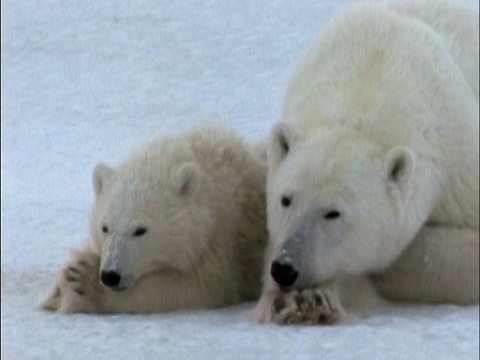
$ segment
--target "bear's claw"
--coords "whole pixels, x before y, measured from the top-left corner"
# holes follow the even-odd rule
[[[102,291],[102,287],[99,281],[99,269],[100,259],[97,255],[88,250],[82,250],[73,252],[73,258],[61,272],[56,284],[50,293],[41,305],[44,310],[55,311],[66,313],[83,312],[90,312],[94,311],[99,299],[98,298]]]
[[[331,324],[339,322],[344,316],[345,312],[341,305],[335,290],[327,286],[316,286],[318,287],[306,289],[301,291],[295,290],[285,293],[281,293],[274,299],[273,308],[274,308],[273,321],[279,324],[306,324],[310,325],[317,324]]]

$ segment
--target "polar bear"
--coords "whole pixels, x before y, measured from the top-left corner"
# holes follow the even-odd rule
[[[372,308],[384,298],[392,300],[470,304],[479,302],[479,12],[452,1],[414,1],[386,5],[369,3],[355,4],[339,11],[297,66],[286,93],[281,118],[270,134],[268,153],[269,168],[267,178],[267,215],[270,240],[266,252],[263,293],[253,313],[256,321],[286,323],[334,323]]]
[[[161,135],[134,152],[115,168],[102,164],[97,165],[93,172],[93,187],[96,198],[91,217],[89,248],[74,251],[73,258],[61,271],[57,282],[42,305],[44,309],[66,313],[143,313],[162,312],[180,309],[219,307],[247,300],[258,299],[261,291],[261,276],[263,265],[263,255],[267,240],[265,205],[265,186],[267,166],[261,155],[262,145],[251,146],[230,131],[215,125],[205,125],[174,135]]]

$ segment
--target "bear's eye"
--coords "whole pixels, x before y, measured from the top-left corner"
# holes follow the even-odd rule
[[[291,198],[287,196],[282,196],[281,201],[281,205],[286,208],[288,208],[291,204]]]
[[[106,234],[106,232],[107,234],[109,230],[107,226],[103,225],[102,228],[102,232]]]
[[[133,235],[133,236],[138,237],[136,236],[141,236],[146,233],[146,228],[142,227],[140,227],[136,229]]]
[[[324,215],[324,219],[329,220],[331,220],[336,219],[340,217],[340,213],[339,212],[335,210],[331,210]]]

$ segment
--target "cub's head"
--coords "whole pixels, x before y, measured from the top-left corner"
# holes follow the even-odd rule
[[[341,273],[359,274],[380,269],[397,256],[399,251],[395,235],[401,231],[404,213],[402,204],[409,193],[409,186],[414,165],[414,154],[406,147],[395,147],[386,152],[368,142],[356,138],[349,132],[338,130],[304,135],[287,125],[280,123],[271,132],[268,152],[269,166],[267,193],[268,226],[271,239],[270,273],[278,285],[283,288],[297,287],[302,288],[319,282]]]
[[[117,168],[112,168],[104,164],[98,164],[93,171],[93,185],[95,196],[95,203],[91,218],[91,242],[94,249],[101,254],[100,277],[103,284],[115,290],[122,290],[130,286],[143,275],[157,271],[165,270],[183,272],[192,266],[204,253],[208,246],[209,233],[213,227],[214,216],[211,216],[211,188],[208,177],[201,167],[193,161],[193,155],[180,143],[165,141],[154,143],[132,155]]]

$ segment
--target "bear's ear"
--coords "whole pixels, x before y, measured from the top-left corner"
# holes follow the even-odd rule
[[[256,161],[257,160],[261,165],[265,166],[268,166],[268,153],[267,155],[268,144],[266,140],[264,140],[252,145],[251,150],[252,155]]]
[[[172,177],[173,184],[179,195],[184,196],[192,195],[196,190],[201,179],[200,168],[194,163],[188,162],[181,165],[174,173]]]
[[[398,146],[389,150],[385,158],[384,163],[384,167],[388,180],[388,181],[400,184],[408,180],[409,177],[412,173],[415,165],[414,156],[413,152],[409,148],[402,146]]]
[[[95,196],[98,197],[102,190],[106,181],[113,175],[114,171],[112,168],[107,165],[103,163],[98,163],[95,167],[93,171],[92,178],[92,180]]]
[[[284,123],[277,123],[272,130],[270,135],[268,151],[268,160],[271,167],[274,168],[285,158],[291,149],[293,143],[298,140],[299,136],[290,126]]]

